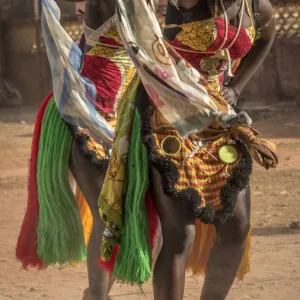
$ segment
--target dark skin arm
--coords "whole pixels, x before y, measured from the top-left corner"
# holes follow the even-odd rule
[[[97,29],[98,28],[106,21],[114,15],[115,11],[115,1],[113,0],[86,0],[85,9],[84,21],[87,26],[93,29]]]
[[[86,0],[85,6],[84,21],[87,26],[95,30],[99,28],[102,24],[113,16],[115,12],[115,0]],[[153,0],[154,4],[157,8],[159,0]],[[82,2],[80,1],[72,0],[68,0],[68,1],[75,2]],[[86,51],[88,51],[90,47],[87,46],[85,50]]]
[[[229,86],[225,88],[222,92],[225,99],[231,104],[233,104],[258,68],[262,63],[271,49],[276,34],[275,27],[275,22],[273,18],[273,12],[271,4],[269,0],[260,0],[260,17],[259,24],[261,28],[261,38],[255,42],[254,46],[249,52],[242,60],[241,66],[240,66],[236,75],[231,80]]]
[[[86,2],[85,5],[85,11],[84,18],[85,24],[89,27],[93,29],[97,29],[99,27],[106,21],[111,17],[112,17],[115,11],[115,0],[63,0],[66,2]]]
[[[115,0],[86,0],[85,7],[84,21],[87,26],[93,29],[97,29],[98,28],[106,21],[114,15],[115,11]],[[75,2],[83,2],[80,0],[66,0],[64,1]],[[159,0],[153,0],[154,4],[157,8]]]

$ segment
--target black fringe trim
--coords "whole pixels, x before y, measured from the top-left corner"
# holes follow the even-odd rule
[[[78,144],[83,155],[94,165],[100,170],[106,172],[108,168],[109,164],[109,159],[99,159],[96,154],[95,152],[88,148],[87,144],[90,138],[89,135],[86,134],[80,131],[78,127],[70,125],[69,124],[69,129],[74,140]]]
[[[241,161],[233,171],[232,176],[221,190],[221,203],[224,208],[220,211],[216,212],[214,207],[210,205],[201,208],[202,199],[196,190],[192,188],[188,188],[182,191],[178,191],[175,186],[179,178],[179,173],[174,163],[169,159],[158,155],[156,149],[155,141],[153,136],[152,119],[154,109],[143,86],[141,84],[137,92],[137,106],[140,111],[142,120],[142,139],[148,151],[149,157],[149,161],[162,175],[162,183],[164,192],[175,201],[186,202],[190,203],[194,205],[194,213],[195,217],[200,219],[204,223],[211,224],[218,220],[222,223],[234,214],[235,206],[239,192],[246,188],[249,183],[251,172],[252,174],[252,159],[245,146],[238,142],[237,145],[237,149],[242,155]]]

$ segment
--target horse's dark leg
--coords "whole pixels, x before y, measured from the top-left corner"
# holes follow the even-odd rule
[[[100,250],[102,234],[104,230],[105,226],[100,217],[98,206],[98,197],[100,193],[105,175],[106,170],[101,171],[90,162],[81,152],[75,140],[73,144],[72,155],[70,165],[70,169],[76,181],[85,197],[91,211],[93,218],[93,226],[91,236],[89,241],[87,257],[88,276],[89,282],[89,292],[91,300],[106,300],[110,288],[112,287],[113,281],[109,282],[109,277],[107,273],[99,267],[98,259],[100,255]]]
[[[249,187],[240,193],[237,201],[235,215],[227,220],[223,225],[216,224],[217,234],[217,239],[210,255],[207,267],[205,280],[203,289],[202,291],[201,300],[224,300],[226,297],[234,281],[242,258],[245,250],[245,241],[250,228],[250,189]]]
[[[163,237],[163,245],[155,265],[153,283],[155,300],[182,300],[184,291],[186,262],[194,240],[195,230],[194,223],[193,208],[189,203],[176,202],[164,194],[162,186],[161,175],[155,168],[151,167],[150,171],[151,185],[151,194],[155,203],[161,222]]]

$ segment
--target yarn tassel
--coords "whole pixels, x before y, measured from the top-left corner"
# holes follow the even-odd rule
[[[153,252],[153,250],[155,245],[154,244],[155,236],[157,231],[158,223],[158,215],[154,204],[150,194],[149,189],[146,194],[146,198],[145,200],[146,202],[147,212],[149,223],[149,235],[150,247]],[[108,261],[103,261],[100,256],[99,262],[100,266],[110,275],[112,275],[114,270],[115,263],[119,248],[119,245],[116,245],[113,250],[113,254],[110,260]]]
[[[102,260],[101,255],[99,259],[99,264],[102,269],[104,270],[111,276],[113,275],[115,264],[119,249],[119,245],[116,245],[113,249],[112,257],[107,261]]]
[[[153,201],[150,193],[149,190],[148,190],[146,194],[146,204],[148,217],[149,225],[149,236],[150,246],[151,250],[153,250],[155,245],[154,244],[155,236],[157,232],[159,218],[157,213],[156,208]]]
[[[251,242],[251,230],[250,230],[246,239],[245,250],[237,275],[237,280],[239,281],[243,281],[246,274],[250,272],[250,260]]]
[[[189,256],[188,262],[186,267],[187,271],[191,271],[194,276],[203,275],[205,274],[207,264],[211,250],[215,242],[216,238],[216,230],[214,225],[202,223],[199,219],[195,221],[196,232],[193,246]]]
[[[49,102],[44,116],[41,133],[39,147],[37,171],[37,179],[39,202],[38,246],[38,255],[46,265],[74,263],[86,260],[86,249],[82,224],[79,210],[76,204],[75,197],[70,186],[68,172],[69,159],[72,143],[72,138],[67,125],[62,120],[57,108],[54,100]]]
[[[118,280],[132,284],[142,284],[150,278],[151,274],[151,252],[149,244],[147,214],[145,202],[145,198],[149,183],[148,178],[148,156],[147,151],[142,142],[141,133],[141,118],[137,109],[135,111],[131,133],[131,137],[128,155],[127,165],[128,183],[124,199],[124,225],[122,229],[121,242],[117,256],[113,274]]]
[[[205,224],[199,221],[201,220],[196,220],[195,224],[196,228],[196,232],[193,246],[188,259],[186,270],[191,272],[193,276],[197,276],[205,274],[208,261],[210,253],[212,249],[216,239],[216,231],[214,226],[210,224]],[[239,281],[243,280],[245,275],[250,271],[250,257],[251,237],[251,233],[250,231],[245,242],[246,244],[245,250],[236,278]]]
[[[87,247],[88,245],[91,234],[93,225],[93,218],[90,209],[82,192],[77,184],[76,185],[76,202],[79,209],[82,223],[84,232],[85,243]]]
[[[37,234],[39,215],[39,207],[37,187],[37,160],[38,156],[40,135],[41,133],[42,122],[46,108],[54,93],[50,93],[44,100],[40,108],[36,118],[32,141],[31,152],[31,156],[29,162],[28,189],[28,195],[27,206],[23,222],[21,228],[16,247],[16,258],[22,263],[22,267],[25,269],[32,267],[43,268],[43,263],[39,257],[37,251]]]

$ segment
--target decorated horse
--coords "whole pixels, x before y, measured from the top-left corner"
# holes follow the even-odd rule
[[[60,25],[60,11],[54,0],[42,0],[42,29],[53,78],[53,91],[43,102],[37,116],[33,136],[28,185],[28,204],[16,249],[17,258],[25,269],[32,267],[42,269],[54,265],[72,265],[87,261],[90,300],[106,299],[114,280],[140,285],[153,277],[154,299],[183,299],[185,272],[190,270],[193,275],[206,274],[201,299],[225,299],[235,278],[242,279],[249,270],[250,226],[250,180],[253,159],[265,168],[276,167],[278,160],[274,145],[257,137],[259,133],[251,127],[251,120],[245,112],[236,113],[234,106],[240,93],[268,52],[274,39],[274,25],[270,3],[266,0],[208,1],[168,1],[165,23],[162,27],[157,18],[159,2],[150,0],[86,0],[84,16],[84,33],[80,46],[75,44]],[[232,78],[226,87],[224,83],[225,74]],[[234,67],[243,58],[239,69]]]

